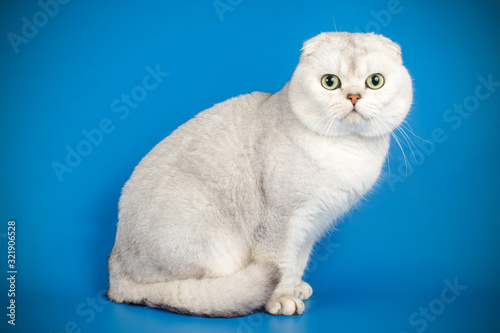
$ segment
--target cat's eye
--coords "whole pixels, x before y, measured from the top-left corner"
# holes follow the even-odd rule
[[[336,75],[332,74],[327,74],[323,76],[321,80],[322,85],[325,89],[332,90],[339,88],[341,83],[339,78]]]
[[[376,90],[377,89],[379,89],[384,85],[385,81],[384,77],[380,74],[378,73],[374,73],[376,74],[371,74],[366,80],[366,84],[368,88]]]

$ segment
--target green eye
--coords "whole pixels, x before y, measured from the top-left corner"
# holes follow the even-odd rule
[[[384,85],[385,81],[384,77],[380,74],[378,73],[374,73],[376,74],[372,74],[367,78],[366,83],[367,87],[374,90],[379,89]]]
[[[327,74],[323,76],[321,80],[322,85],[325,89],[332,90],[336,89],[341,86],[339,85],[341,84],[340,80],[336,75],[332,74]]]

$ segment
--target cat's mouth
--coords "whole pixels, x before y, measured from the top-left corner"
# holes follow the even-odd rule
[[[351,123],[358,123],[363,120],[367,118],[366,117],[354,107],[352,109],[345,114],[343,118],[346,122]]]

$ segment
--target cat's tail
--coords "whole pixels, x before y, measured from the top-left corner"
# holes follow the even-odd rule
[[[181,280],[148,284],[141,284],[129,279],[120,279],[110,280],[110,288],[108,292],[108,297],[115,302],[122,303],[144,304],[153,307],[162,308],[177,313],[200,316],[213,317],[235,317],[247,315],[263,307],[271,295],[281,278],[281,273],[275,264],[268,262],[255,262],[250,264],[242,270],[228,276],[216,278],[194,279]]]

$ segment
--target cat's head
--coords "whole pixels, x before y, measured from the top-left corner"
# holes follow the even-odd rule
[[[400,46],[384,36],[366,33],[331,32],[333,33],[323,33],[305,42],[302,51],[299,64],[294,73],[289,86],[289,98],[294,114],[311,130],[325,135],[334,136],[357,134],[368,137],[386,135],[399,126],[408,113],[412,103],[412,83],[410,75],[403,65]]]

